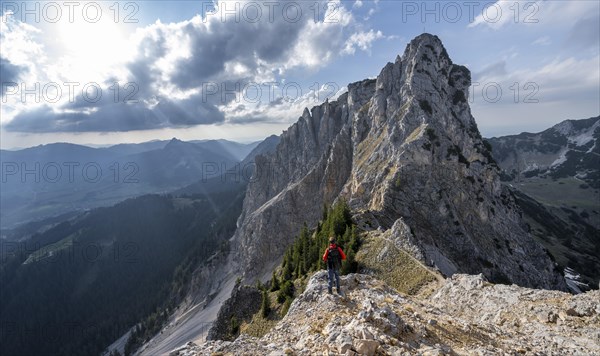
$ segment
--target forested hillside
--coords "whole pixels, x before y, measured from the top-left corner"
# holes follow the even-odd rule
[[[96,209],[70,221],[66,221],[40,234],[35,235],[25,242],[15,243],[3,251],[0,279],[2,287],[0,308],[3,330],[0,339],[0,354],[55,355],[96,355],[130,328],[157,310],[167,313],[183,294],[192,269],[220,248],[226,249],[225,242],[235,228],[235,222],[240,212],[244,187],[239,187],[220,194],[175,197],[171,196],[150,195],[128,200],[113,207]]]

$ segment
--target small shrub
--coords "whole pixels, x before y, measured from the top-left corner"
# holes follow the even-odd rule
[[[447,148],[447,153],[446,158],[448,158],[451,156],[458,156],[460,148],[458,146],[454,145],[452,146]]]
[[[483,140],[483,144],[488,151],[490,152],[494,151],[493,150],[492,146],[490,142],[486,140]]]
[[[460,90],[456,90],[456,91],[453,96],[453,104],[456,105],[460,103],[466,103],[466,98],[464,92]]]
[[[283,305],[281,311],[281,315],[282,317],[286,315],[287,313],[288,312],[293,300],[291,297],[286,297]]]
[[[470,165],[470,163],[466,157],[460,152],[459,151],[458,160],[459,162],[465,164],[468,169]]]
[[[235,316],[232,316],[230,320],[230,323],[231,333],[234,335],[238,334],[240,325]]]
[[[422,110],[431,115],[433,114],[433,110],[431,106],[427,100],[419,100],[419,104]]]
[[[401,180],[399,176],[395,181],[395,187],[398,188],[401,186]]]
[[[435,134],[435,130],[431,128],[427,128],[425,132],[428,137],[430,141],[434,141],[438,139],[437,135]]]

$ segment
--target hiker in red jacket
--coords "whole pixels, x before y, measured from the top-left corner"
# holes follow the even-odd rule
[[[329,240],[330,244],[326,250],[323,256],[323,261],[327,262],[328,274],[328,290],[329,294],[332,294],[332,287],[335,279],[337,293],[341,295],[340,283],[339,270],[341,265],[341,261],[346,259],[346,256],[340,247],[336,243],[335,237],[331,236]]]

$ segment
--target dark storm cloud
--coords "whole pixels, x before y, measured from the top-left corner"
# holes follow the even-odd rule
[[[143,130],[170,127],[182,127],[223,122],[224,118],[223,114],[213,105],[208,103],[203,103],[201,97],[193,96],[188,99],[179,101],[164,99],[158,99],[158,103],[150,107],[145,103],[134,103],[114,102],[107,100],[96,103],[87,103],[81,99],[73,103],[69,108],[76,110],[56,113],[49,106],[43,106],[38,109],[22,112],[13,120],[4,126],[7,131],[20,132],[101,132]]]
[[[344,28],[349,22],[341,18],[339,23],[315,25],[311,6],[315,6],[314,2],[288,2],[301,7],[302,16],[296,21],[283,13],[287,1],[279,3],[272,17],[263,2],[251,2],[262,7],[262,16],[259,21],[248,21],[243,15],[238,22],[230,15],[224,22],[219,14],[209,15],[203,19],[198,17],[177,24],[163,24],[158,22],[138,31],[135,54],[125,66],[129,88],[134,88],[136,103],[125,103],[120,100],[113,101],[113,92],[109,89],[113,80],[102,82],[103,98],[97,102],[91,102],[80,95],[72,102],[59,107],[47,105],[31,110],[20,112],[5,127],[7,131],[32,132],[56,132],[125,131],[190,126],[223,122],[225,118],[220,108],[240,98],[232,92],[238,92],[262,75],[269,77],[270,73],[278,73],[288,66],[310,66],[342,48],[346,34]],[[163,97],[161,93],[172,92],[174,97]],[[187,95],[191,92],[192,96],[182,100],[175,98]],[[314,56],[307,64],[305,58],[306,54]],[[324,7],[328,3],[324,0],[319,0]]]
[[[27,71],[27,68],[13,64],[8,60],[0,56],[0,73],[1,95],[4,95],[8,85],[8,83],[16,83],[18,79],[20,74]]]
[[[226,62],[234,60],[243,64],[251,71],[257,70],[260,62],[272,63],[285,62],[297,41],[300,34],[312,18],[309,6],[314,6],[314,3],[300,2],[293,2],[304,16],[297,22],[290,21],[290,17],[283,14],[284,1],[278,11],[274,9],[272,19],[268,18],[269,10],[266,6],[262,6],[263,19],[256,22],[244,21],[243,15],[240,21],[236,21],[232,18],[228,21],[221,21],[220,14],[208,15],[207,21],[210,21],[210,26],[200,23],[189,23],[182,29],[190,41],[191,57],[177,62],[177,70],[171,78],[174,83],[183,88],[192,88],[202,84],[202,82],[223,72]],[[257,6],[263,3],[255,2]]]

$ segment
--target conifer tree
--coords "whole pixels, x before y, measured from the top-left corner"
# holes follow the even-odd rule
[[[274,270],[272,276],[271,282],[270,284],[271,286],[270,291],[275,291],[279,290],[280,286],[279,280]]]
[[[265,288],[262,292],[262,297],[261,314],[263,318],[267,318],[271,310],[270,309],[270,299],[268,293],[266,289]]]

